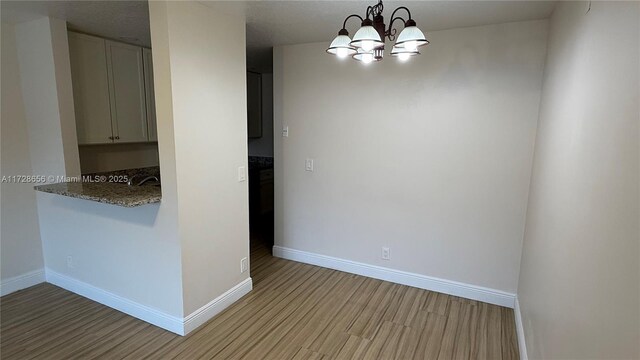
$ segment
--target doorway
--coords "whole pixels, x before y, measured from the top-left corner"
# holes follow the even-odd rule
[[[257,258],[272,254],[271,253],[274,242],[274,174],[273,151],[273,74],[267,68],[261,71],[247,70],[247,110],[249,185],[250,255],[252,265]]]

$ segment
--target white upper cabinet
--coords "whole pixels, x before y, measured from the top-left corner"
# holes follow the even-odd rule
[[[148,141],[146,107],[142,51],[141,47],[110,41],[106,40],[107,54],[107,66],[109,77],[109,90],[111,102],[111,120],[115,142],[139,142]]]
[[[78,143],[81,145],[157,141],[151,50],[140,47],[112,41],[97,37],[73,32],[69,32],[69,46]]]
[[[143,48],[144,79],[145,81],[146,107],[147,124],[149,141],[157,141],[157,130],[155,106],[154,82],[153,75],[153,66],[151,49]]]
[[[79,144],[88,144],[111,143],[113,138],[110,104],[106,56],[105,40],[100,38],[77,33],[69,32],[69,38],[70,60],[72,72],[72,81],[78,141]]]

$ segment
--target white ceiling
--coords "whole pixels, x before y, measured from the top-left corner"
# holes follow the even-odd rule
[[[367,5],[375,4],[376,0],[361,1],[214,1],[202,2],[224,11],[245,14],[247,23],[248,66],[262,71],[271,66],[271,46],[323,41],[330,42],[340,28],[345,17],[353,12],[362,15]],[[150,46],[149,19],[147,1],[8,1],[2,0],[2,20],[12,22],[27,21],[42,16],[50,16],[66,20],[70,28],[144,46]],[[384,2],[387,21],[393,9],[401,5],[409,7],[418,26],[425,32],[452,28],[548,18],[555,7],[555,1],[401,1],[389,0]],[[351,21],[346,28],[353,34],[357,28],[357,21]]]
[[[67,20],[69,28],[143,46],[150,46],[149,14],[147,1],[118,1],[114,0],[98,1],[8,1],[2,0],[1,5],[2,22],[20,22],[32,20],[43,16],[47,16]]]
[[[266,64],[270,68],[271,60],[270,48],[275,45],[282,45],[326,41],[327,45],[338,33],[346,16],[355,13],[363,16],[367,6],[376,4],[377,0],[361,1],[268,1],[246,2],[247,40],[249,64],[258,68]],[[555,1],[407,1],[385,0],[384,12],[387,24],[392,11],[399,6],[408,6],[419,28],[426,32],[445,29],[548,18],[555,7]],[[352,36],[359,26],[357,19],[351,19],[346,28]]]

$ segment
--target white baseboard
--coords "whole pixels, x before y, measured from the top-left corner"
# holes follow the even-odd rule
[[[184,335],[183,319],[179,317],[166,314],[161,311],[135,302],[81,281],[56,272],[50,269],[46,269],[46,280],[50,283],[90,299],[162,328],[180,335]]]
[[[46,269],[46,281],[60,287],[137,318],[179,335],[186,335],[222,311],[252,290],[252,278],[246,279],[209,303],[184,318],[173,316],[156,309],[138,303],[78,280],[56,272],[50,269]]]
[[[252,278],[248,278],[227,291],[223,294],[184,318],[184,333],[187,334],[206,322],[241,298],[252,290]]]
[[[524,331],[521,311],[518,299],[516,295],[514,312],[515,314],[516,330],[518,342],[520,356],[520,360],[528,360],[528,355],[527,351]]]
[[[33,271],[14,277],[4,280],[0,281],[0,296],[4,296],[14,292],[20,290],[45,282],[45,272],[43,268],[39,270]]]
[[[511,308],[515,307],[515,294],[505,292],[498,290],[437,278],[358,262],[277,246],[273,246],[273,256],[287,259],[369,277],[428,290],[480,301]]]

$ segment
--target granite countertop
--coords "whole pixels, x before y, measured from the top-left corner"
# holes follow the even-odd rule
[[[152,184],[139,186],[130,186],[126,184],[126,179],[125,182],[94,181],[84,182],[66,182],[35,186],[35,190],[55,194],[125,207],[134,207],[153,203],[157,203],[161,201],[161,186]],[[84,175],[86,179],[89,175],[93,180],[98,176],[105,176],[109,179],[118,179],[115,181],[121,181],[134,175],[140,174],[136,181],[142,180],[145,175],[155,174],[159,175],[159,171],[154,168],[123,170],[114,172]]]

